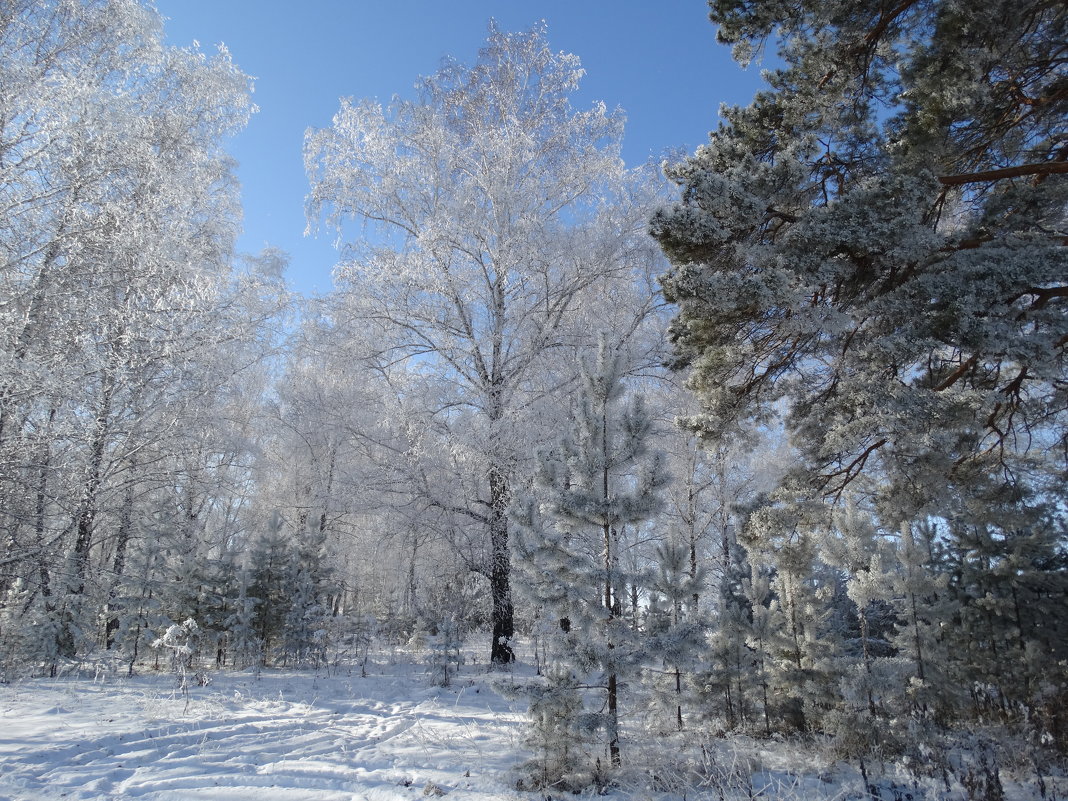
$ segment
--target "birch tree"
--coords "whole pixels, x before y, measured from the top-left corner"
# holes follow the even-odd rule
[[[633,293],[636,278],[648,275],[656,260],[643,234],[649,195],[644,178],[626,174],[619,156],[622,117],[597,103],[583,112],[569,104],[582,73],[576,56],[550,51],[542,25],[522,34],[503,33],[493,25],[476,63],[470,67],[447,58],[438,73],[417,83],[417,100],[395,99],[386,109],[374,101],[344,101],[330,128],[308,132],[305,157],[311,184],[308,213],[312,225],[321,220],[346,237],[351,221],[364,225],[365,237],[347,237],[338,271],[342,291],[352,293],[359,323],[377,332],[382,364],[406,364],[433,386],[437,399],[429,415],[445,432],[450,453],[462,453],[477,474],[464,498],[430,492],[430,502],[481,527],[489,544],[485,571],[491,586],[494,663],[511,662],[512,604],[507,510],[518,461],[529,455],[534,405],[575,378],[574,362],[560,357],[591,342],[582,304],[599,296],[617,301],[611,324],[620,337],[630,337],[655,303],[654,293]]]
[[[59,653],[70,655],[98,610],[80,610],[92,589],[93,562],[103,558],[101,528],[107,528],[121,545],[129,537],[132,499],[146,496],[131,485],[169,461],[184,413],[212,394],[213,360],[220,342],[236,333],[225,324],[226,275],[240,216],[231,166],[220,145],[224,137],[243,126],[251,110],[249,81],[222,50],[217,56],[163,46],[160,17],[134,0],[81,0],[77,2],[16,2],[0,8],[0,454],[0,526],[3,532],[0,583],[19,574],[46,617],[62,616]],[[123,564],[124,548],[115,547],[115,564]]]

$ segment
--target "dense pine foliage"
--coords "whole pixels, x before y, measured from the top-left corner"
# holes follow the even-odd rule
[[[793,671],[824,687],[819,695],[795,693],[804,726],[838,709],[842,672],[823,628],[842,619],[818,594],[850,605],[863,669],[849,681],[870,717],[902,721],[910,704],[940,720],[982,717],[994,710],[1008,718],[1044,717],[1061,732],[1068,635],[1065,600],[1066,346],[1065,113],[1064,44],[1068,21],[1062,6],[1044,3],[804,3],[797,5],[716,3],[711,16],[740,59],[773,42],[786,65],[769,76],[770,87],[748,107],[730,109],[709,143],[670,173],[683,190],[681,201],[657,213],[652,229],[673,261],[664,292],[680,309],[671,333],[704,408],[688,423],[714,441],[773,418],[781,420],[797,460],[780,485],[748,518],[743,538],[751,553],[764,553],[772,568],[775,602],[786,616]]]

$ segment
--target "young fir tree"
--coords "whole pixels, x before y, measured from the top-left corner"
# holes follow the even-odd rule
[[[764,668],[775,691],[780,723],[789,729],[817,730],[823,715],[836,702],[839,667],[837,660],[839,645],[830,621],[837,575],[819,559],[816,526],[804,516],[783,513],[781,509],[767,506],[757,510],[750,518],[745,531],[752,558],[767,567],[771,597],[768,602],[768,614],[764,622],[768,623]]]
[[[738,543],[734,526],[727,526],[721,534],[719,570],[715,599],[715,608],[709,632],[709,668],[701,678],[701,694],[710,715],[719,714],[728,729],[751,722],[752,710],[758,708],[757,698],[763,695],[759,634],[753,626],[756,621],[751,578],[752,569],[745,549]]]
[[[844,611],[848,619],[839,622],[841,633],[845,636],[844,649],[848,657],[859,660],[863,673],[871,676],[876,658],[888,654],[888,644],[882,636],[885,628],[885,609],[881,604],[888,589],[883,581],[884,543],[878,538],[873,518],[856,504],[855,498],[849,498],[845,506],[834,511],[832,522],[820,543],[821,558],[830,566],[839,570],[844,579],[846,602]],[[875,699],[870,688],[863,691],[868,694],[868,705],[874,711]]]
[[[156,638],[156,633],[172,619],[165,614],[163,595],[172,582],[160,579],[166,574],[167,550],[160,529],[167,525],[169,517],[161,511],[149,525],[144,535],[131,542],[128,564],[116,585],[116,593],[114,599],[116,624],[111,634],[114,646],[120,649],[130,677],[135,673],[137,662],[151,653],[150,645]]]
[[[820,541],[820,558],[838,572],[840,589],[835,598],[837,616],[834,627],[842,645],[839,663],[841,699],[824,726],[833,736],[836,749],[841,756],[863,759],[885,742],[887,709],[887,701],[901,692],[887,677],[885,658],[893,651],[885,636],[892,624],[887,620],[889,608],[885,600],[890,597],[884,562],[890,562],[871,515],[851,496],[844,506],[836,510]]]
[[[588,783],[585,772],[588,768],[583,746],[588,737],[584,724],[582,689],[574,672],[561,665],[551,666],[544,671],[545,682],[525,688],[524,692],[529,697],[531,726],[526,743],[534,752],[534,758],[523,767],[530,771],[534,783],[539,787],[556,787],[562,790],[580,791]]]
[[[532,499],[516,508],[515,518],[521,532],[520,561],[526,587],[534,602],[560,620],[560,631],[553,648],[557,662],[582,674],[600,673],[597,685],[605,692],[603,722],[611,765],[620,765],[619,724],[619,675],[631,673],[645,656],[638,633],[623,616],[624,592],[638,577],[625,575],[619,550],[622,526],[646,523],[661,506],[660,491],[668,480],[659,454],[648,451],[653,423],[639,396],[624,396],[624,358],[602,339],[595,363],[584,362],[581,388],[574,412],[572,432],[550,449],[541,452],[535,482],[542,500],[540,511]]]
[[[53,664],[58,657],[54,652],[55,636],[55,623],[50,621],[36,594],[30,590],[22,579],[18,577],[0,600],[0,680],[5,682],[26,675],[32,675],[39,663]]]
[[[322,529],[308,531],[305,527],[301,532],[301,541],[294,547],[290,545],[285,574],[285,583],[288,588],[287,608],[284,614],[282,633],[283,655],[298,664],[311,664],[317,666],[325,660],[328,646],[327,632],[329,615],[327,599],[333,589],[326,557],[325,537]]]
[[[239,569],[236,576],[236,592],[233,604],[233,610],[225,622],[231,649],[234,666],[240,669],[259,663],[261,658],[261,642],[255,630],[256,610],[259,600],[250,596],[252,578],[247,565]]]
[[[895,538],[886,536],[877,552],[870,560],[866,578],[873,584],[872,593],[885,599],[886,616],[879,624],[880,639],[872,641],[887,651],[886,655],[872,662],[872,683],[881,715],[881,736],[895,737],[899,743],[916,740],[919,730],[930,732],[933,726],[941,726],[954,719],[967,706],[968,682],[962,683],[948,672],[952,660],[948,650],[952,645],[951,621],[958,620],[957,604],[949,590],[949,578],[941,565],[940,526],[928,518],[914,523],[902,522]]]
[[[949,625],[940,630],[949,682],[972,690],[964,711],[984,720],[1016,717],[1022,709],[1027,715],[1050,718],[1052,729],[1063,731],[1067,721],[1059,696],[1068,681],[1063,667],[1068,664],[1068,616],[1063,605],[1068,583],[1063,529],[1054,516],[1038,522],[1016,516],[1009,509],[993,507],[982,522],[953,519],[940,528],[934,543],[938,569],[945,577],[946,594],[943,603],[950,613]],[[1051,694],[1048,688],[1061,687]]]
[[[757,695],[764,734],[769,737],[772,733],[772,705],[775,691],[772,685],[771,650],[775,633],[780,624],[781,613],[772,597],[770,570],[751,564],[749,577],[743,581],[744,596],[750,609],[750,616],[746,644],[752,655],[751,689]],[[741,706],[745,706],[744,688]]]

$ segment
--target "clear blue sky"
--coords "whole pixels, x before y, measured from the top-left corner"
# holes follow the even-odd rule
[[[328,234],[305,238],[304,198],[308,189],[301,156],[305,129],[328,126],[342,97],[375,98],[387,103],[394,94],[411,97],[417,77],[435,72],[444,54],[472,64],[485,38],[490,17],[504,30],[524,30],[544,18],[551,47],[579,55],[587,74],[573,104],[583,108],[598,100],[627,112],[624,158],[632,166],[680,147],[692,152],[716,125],[719,103],[747,103],[760,84],[757,66],[743,72],[731,61],[728,48],[717,44],[704,0],[450,0],[265,0],[157,0],[169,43],[186,47],[197,39],[205,51],[214,52],[215,43],[225,43],[238,66],[256,79],[254,99],[260,110],[229,148],[239,163],[245,218],[240,250],[255,253],[268,243],[287,251],[292,259],[288,279],[295,290],[305,293],[329,291],[335,252]]]

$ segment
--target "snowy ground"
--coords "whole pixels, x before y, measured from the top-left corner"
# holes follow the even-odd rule
[[[129,679],[109,675],[27,680],[0,686],[0,801],[52,801],[56,799],[108,799],[254,801],[390,801],[442,797],[451,801],[542,800],[547,794],[518,792],[516,765],[523,759],[524,703],[504,699],[492,689],[492,678],[479,666],[467,667],[449,688],[433,687],[422,666],[402,659],[375,662],[363,678],[357,669],[326,673],[274,670],[212,673],[209,686],[191,686],[184,696],[169,673],[150,673]],[[693,732],[650,743],[631,738],[625,745],[634,767],[621,785],[603,794],[614,801],[661,799],[869,799],[857,771],[810,750],[803,752],[782,742],[695,740]],[[885,772],[878,783],[884,801],[966,798],[960,783],[947,793],[937,779],[891,781]],[[1039,790],[1025,779],[1005,786],[1006,799],[1039,799]],[[696,755],[696,771],[677,772],[681,751]],[[1068,784],[1047,788],[1061,798]],[[553,799],[572,797],[552,792]]]
[[[275,671],[214,674],[208,687],[190,687],[188,700],[175,690],[173,676],[157,675],[101,681],[86,679],[34,680],[0,688],[0,800],[25,801],[56,799],[218,799],[222,801],[369,801],[433,797],[440,790],[456,801],[531,797],[508,788],[508,772],[516,752],[522,716],[509,702],[461,677],[451,688],[430,688],[425,676],[400,668],[364,678]]]

